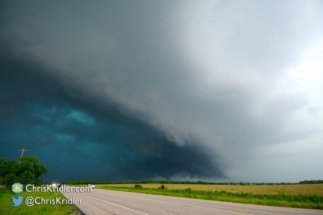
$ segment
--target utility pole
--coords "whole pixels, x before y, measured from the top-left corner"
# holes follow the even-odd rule
[[[21,163],[21,160],[23,156],[25,151],[29,151],[30,150],[25,150],[25,148],[21,149],[23,150],[17,150],[23,152],[21,154],[19,163]]]

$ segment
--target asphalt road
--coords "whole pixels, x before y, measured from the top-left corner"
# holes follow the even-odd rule
[[[214,201],[163,196],[126,192],[94,189],[89,193],[68,193],[64,192],[65,197],[69,198],[73,197],[82,200],[81,204],[76,206],[86,215],[102,215],[107,214],[122,215],[126,215],[130,214],[135,215],[206,215],[277,215],[302,215],[323,214],[322,210],[301,209],[277,207],[252,205]]]

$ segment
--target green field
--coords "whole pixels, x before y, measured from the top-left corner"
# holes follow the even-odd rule
[[[190,198],[222,201],[252,204],[288,207],[323,209],[323,184],[310,184],[302,185],[298,184],[294,185],[216,185],[194,184],[166,184],[163,186],[167,189],[161,189],[162,184],[141,184],[142,188],[134,188],[135,184],[108,184],[104,185],[96,185],[96,189],[105,189],[152,194]]]
[[[25,198],[29,196],[36,197],[42,197],[45,199],[54,199],[57,197],[65,198],[61,193],[57,192],[35,192],[29,193],[25,191],[20,194],[16,194],[11,191],[11,189],[0,189],[0,201],[1,209],[0,214],[11,215],[38,215],[42,214],[55,215],[78,215],[80,214],[74,205],[70,205],[64,204],[65,205],[52,204],[42,205],[26,206],[24,202],[19,206],[15,207],[12,202],[12,197],[16,198],[19,196],[23,196],[25,201]]]

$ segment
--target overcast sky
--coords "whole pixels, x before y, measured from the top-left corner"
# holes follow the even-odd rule
[[[26,148],[25,155],[36,155],[51,171],[46,175],[50,181],[84,180],[92,179],[110,181],[123,180],[163,179],[262,182],[297,182],[301,180],[323,179],[323,59],[323,1],[185,1],[0,1],[0,156],[9,159],[18,159],[20,155],[19,149]]]

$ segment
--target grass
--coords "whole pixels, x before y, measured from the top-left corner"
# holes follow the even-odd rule
[[[141,184],[142,188],[135,188],[134,185],[132,187],[128,186],[98,185],[95,187],[102,189],[116,190],[120,191],[135,192],[150,194],[153,194],[169,196],[173,196],[198,199],[213,200],[231,202],[251,204],[274,206],[291,207],[300,208],[323,209],[323,195],[315,194],[304,194],[300,193],[296,194],[291,194],[283,192],[279,192],[275,194],[266,193],[262,194],[253,193],[247,192],[234,192],[222,190],[223,191],[215,190],[196,190],[196,187],[187,184],[185,189],[179,189],[169,188],[170,183],[166,185],[167,189],[161,189],[161,184],[153,184],[153,187],[147,187],[148,183],[142,186]],[[181,184],[183,188],[186,185]],[[259,186],[267,186],[265,185],[256,185]],[[207,184],[202,186],[208,186]],[[289,184],[284,186],[290,186]]]
[[[55,204],[39,205],[29,206],[31,207],[26,206],[24,202],[19,206],[15,207],[12,202],[12,197],[17,198],[19,196],[23,196],[25,201],[25,197],[31,196],[35,198],[38,197],[42,197],[46,199],[60,197],[63,199],[65,198],[61,193],[57,192],[35,192],[29,193],[25,191],[19,194],[16,194],[11,191],[11,189],[0,189],[0,201],[1,209],[0,214],[13,215],[26,215],[24,214],[33,215],[45,214],[52,215],[78,215],[80,214],[74,205],[66,205],[68,204],[61,205]]]

